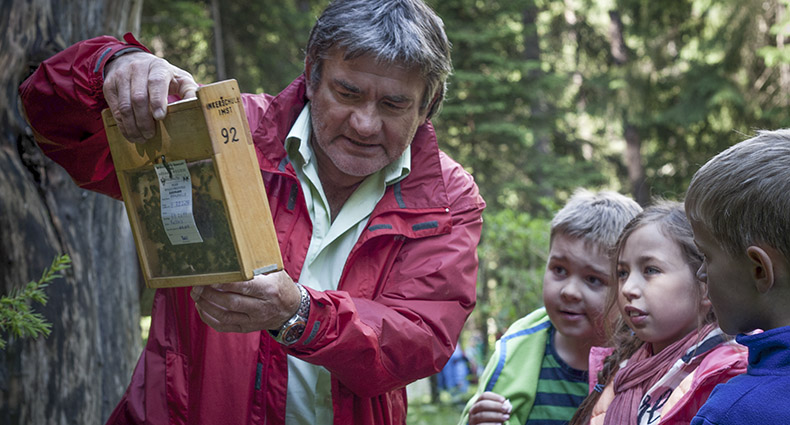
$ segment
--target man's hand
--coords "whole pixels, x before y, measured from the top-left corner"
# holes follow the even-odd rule
[[[202,320],[217,331],[224,332],[247,332],[278,329],[297,311],[300,301],[300,291],[288,274],[283,270],[272,274],[255,276],[251,281],[193,287],[191,294]]]
[[[512,408],[511,403],[504,397],[498,394],[491,392],[483,392],[470,409],[469,418],[469,425],[486,425],[501,424],[509,419]]]
[[[105,98],[122,134],[130,141],[141,143],[155,135],[155,119],[160,120],[165,117],[169,94],[177,94],[183,99],[195,97],[198,86],[190,73],[176,67],[165,60],[145,52],[126,53],[109,62],[105,69],[103,92]]]

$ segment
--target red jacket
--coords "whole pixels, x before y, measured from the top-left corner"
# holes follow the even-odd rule
[[[450,357],[463,325],[475,304],[477,263],[476,248],[480,236],[484,203],[471,176],[439,149],[431,123],[420,126],[412,144],[411,175],[388,188],[369,219],[367,230],[352,249],[336,291],[308,291],[313,300],[307,330],[300,341],[285,349],[265,332],[219,333],[202,323],[186,288],[156,290],[149,338],[126,393],[107,423],[198,424],[283,424],[287,389],[286,353],[330,370],[335,424],[404,424],[406,419],[406,384],[438,372]],[[77,185],[119,198],[120,194],[99,113],[106,105],[101,92],[103,67],[113,54],[138,43],[129,36],[125,45],[110,37],[101,37],[76,44],[48,60],[19,88],[26,114],[43,151],[70,172]],[[300,186],[282,143],[306,101],[304,80],[302,76],[277,96],[244,94],[243,98],[277,232],[285,268],[293,280],[298,280],[313,230]]]

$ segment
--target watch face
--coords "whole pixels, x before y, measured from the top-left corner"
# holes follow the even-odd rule
[[[304,331],[306,323],[303,321],[298,321],[283,331],[282,339],[285,344],[291,344],[295,342],[300,338]]]

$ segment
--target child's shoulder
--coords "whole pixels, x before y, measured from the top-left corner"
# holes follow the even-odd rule
[[[511,338],[522,335],[526,335],[548,329],[551,325],[548,315],[544,307],[540,307],[527,315],[517,320],[510,325],[502,338],[508,337]]]
[[[745,421],[748,418],[761,418],[770,419],[767,423],[790,423],[790,406],[786,402],[786,394],[784,390],[790,385],[790,376],[753,375],[743,374],[730,379],[726,384],[717,386],[700,411],[698,415],[710,419],[726,419],[726,423],[753,423]]]

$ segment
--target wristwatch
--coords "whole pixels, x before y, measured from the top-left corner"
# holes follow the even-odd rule
[[[300,291],[300,303],[296,313],[283,324],[279,329],[274,331],[269,330],[270,335],[279,343],[287,346],[293,344],[302,336],[307,324],[310,308],[310,298],[306,289],[300,283],[295,283]]]

